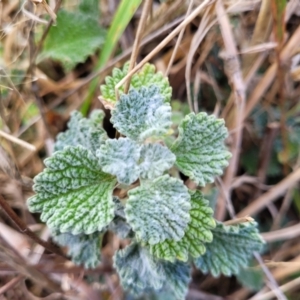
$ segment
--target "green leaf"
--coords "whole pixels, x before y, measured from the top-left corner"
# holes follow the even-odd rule
[[[172,299],[184,300],[188,290],[188,285],[191,279],[190,272],[191,274],[191,269],[190,265],[182,262],[171,263],[169,262],[163,262],[163,268],[165,275],[165,282],[164,287],[165,289],[170,291],[173,296]]]
[[[113,189],[116,181],[113,176],[106,174],[102,172],[97,159],[93,156],[91,152],[80,146],[75,147],[67,147],[62,151],[55,152],[52,157],[45,160],[46,169],[34,178],[35,183],[33,187],[36,195],[28,199],[28,207],[31,212],[41,212],[41,220],[47,223],[50,229],[62,232],[69,232],[73,234],[79,234],[81,233],[90,234],[96,231],[100,231],[110,223],[114,216],[114,205],[112,197]]]
[[[141,147],[133,141],[127,138],[121,138],[115,139],[106,140],[106,143],[101,146],[96,155],[99,159],[99,163],[101,166],[103,171],[116,176],[119,182],[124,184],[129,185],[138,179],[139,175],[139,171],[138,160],[139,160]]]
[[[130,89],[136,89],[138,90],[143,87],[150,87],[152,84],[158,87],[162,96],[164,102],[170,102],[172,93],[172,89],[169,84],[168,78],[164,76],[161,72],[156,72],[154,65],[147,63],[143,67],[140,71],[132,76],[130,85]],[[112,76],[107,76],[105,79],[105,85],[101,85],[100,87],[102,95],[99,99],[105,103],[109,103],[112,108],[117,102],[115,90],[116,85],[127,75],[129,66],[129,62],[127,62],[122,69],[114,68],[112,72]],[[124,92],[124,86],[120,86],[119,93],[122,95]]]
[[[191,206],[190,215],[191,219],[185,231],[183,238],[177,242],[173,240],[166,240],[163,242],[150,246],[150,250],[151,254],[159,258],[173,262],[178,259],[178,260],[187,261],[189,256],[198,257],[204,254],[206,250],[204,243],[210,243],[213,239],[212,230],[216,225],[213,216],[213,210],[209,206],[208,201],[204,199],[200,191],[190,191],[191,199]]]
[[[175,155],[166,147],[160,144],[147,144],[142,146],[140,157],[140,174],[141,178],[146,179],[153,179],[163,174],[163,172],[171,168],[173,165],[176,159]]]
[[[138,244],[134,243],[121,250],[117,251],[114,257],[114,266],[117,270],[123,287],[127,290],[136,295],[140,295],[144,293],[149,293],[153,291],[159,291],[162,289],[169,291],[172,295],[172,299],[178,299],[183,300],[188,289],[188,284],[190,280],[190,266],[181,262],[177,262],[174,264],[158,260],[151,256],[147,250]]]
[[[213,231],[213,239],[212,243],[206,245],[207,250],[205,254],[195,260],[195,265],[205,274],[209,272],[215,277],[217,277],[221,274],[228,276],[239,273],[240,269],[247,266],[254,252],[258,252],[262,249],[264,242],[257,229],[257,223],[253,221],[236,225],[232,225],[228,226],[218,223],[216,228]]]
[[[159,290],[162,288],[164,279],[165,279],[161,264],[157,263],[153,257],[149,253],[146,249],[141,247],[137,243],[132,243],[124,249],[116,252],[114,256],[114,265],[120,277],[121,283],[125,290],[128,290],[132,293],[136,295],[140,295],[145,292],[148,292],[152,290]]]
[[[91,151],[95,154],[96,150],[104,143],[107,138],[106,133],[102,127],[102,124],[104,116],[104,112],[101,110],[94,110],[91,115],[89,119],[83,117],[81,113],[75,110],[71,115],[70,121],[68,123],[68,129],[64,132],[58,134],[54,149],[54,151],[63,150],[65,146],[76,146],[80,145]]]
[[[227,130],[222,119],[216,119],[214,115],[209,116],[205,113],[200,113],[196,115],[192,113],[185,117],[179,129],[179,136],[173,145],[171,149],[176,156],[176,164],[182,173],[189,177],[201,186],[205,186],[206,183],[211,183],[214,181],[214,177],[223,173],[222,169],[228,165],[228,159],[232,156],[225,148],[224,141],[227,136]]]
[[[173,178],[168,175],[159,177],[150,182],[145,182],[140,186],[128,192],[129,197],[126,204],[125,212],[127,220],[138,238],[150,244],[155,244],[163,241],[167,239],[173,239],[177,241],[183,237],[185,230],[190,219],[189,211],[191,207],[190,200],[190,196],[186,187],[181,180]]]
[[[125,208],[118,197],[114,196],[113,200],[115,204],[115,216],[111,223],[109,225],[108,229],[112,231],[117,234],[120,238],[124,239],[130,237],[132,232],[131,228],[127,222],[126,223],[126,218],[124,208]]]
[[[67,72],[68,71],[72,70],[77,64],[86,60],[88,56],[94,53],[104,42],[105,31],[99,24],[96,18],[89,15],[85,8],[80,11],[70,12],[64,10],[60,10],[57,15],[57,25],[51,27],[46,39],[44,45],[41,55],[39,56],[39,60],[46,58],[51,58],[60,61],[63,65]],[[99,10],[96,6],[94,10]]]
[[[123,94],[112,112],[112,116],[111,121],[116,129],[122,134],[134,140],[141,142],[145,140],[146,138],[154,136],[162,136],[167,132],[171,125],[171,108],[169,103],[164,103],[158,87],[154,86],[150,86],[149,88],[143,87],[139,90],[131,89],[128,95]]]
[[[70,233],[66,232],[67,233],[61,233],[57,232],[53,234],[53,240],[59,245],[64,247],[68,247],[68,255],[71,256],[73,262],[78,265],[83,265],[87,268],[96,268],[100,264],[101,260],[100,245],[101,247],[101,236],[99,232],[97,232],[88,235],[84,234],[74,235]]]

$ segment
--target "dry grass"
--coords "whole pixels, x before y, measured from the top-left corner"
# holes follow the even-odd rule
[[[46,62],[45,66],[36,64],[36,59],[50,28],[61,5],[61,1],[49,0],[49,8],[44,1],[14,1],[2,0],[0,4],[0,143],[0,260],[0,299],[75,299],[121,299],[123,294],[116,276],[111,267],[111,254],[121,243],[112,236],[107,236],[108,243],[103,248],[103,265],[95,270],[85,270],[81,267],[75,266],[66,258],[62,249],[58,249],[50,242],[48,229],[28,212],[25,203],[27,197],[31,195],[32,178],[43,170],[43,159],[52,153],[55,136],[64,129],[71,111],[80,107],[86,96],[90,82],[97,77],[102,81],[114,66],[118,66],[131,57],[130,72],[119,85],[123,84],[149,60],[160,70],[169,76],[175,98],[187,103],[192,111],[208,111],[224,118],[230,131],[228,145],[233,155],[231,162],[223,177],[216,180],[219,191],[215,217],[230,224],[254,217],[260,222],[265,240],[268,244],[267,250],[255,265],[265,271],[265,287],[257,294],[238,284],[234,278],[215,279],[195,271],[187,299],[206,299],[211,300],[234,299],[300,299],[299,277],[300,267],[299,183],[300,179],[299,153],[292,157],[288,142],[290,133],[289,120],[299,118],[299,97],[300,5],[298,0],[290,0],[281,19],[276,15],[276,1],[262,0],[220,0],[168,1],[151,5],[151,1],[145,1],[144,6],[136,14],[119,44],[122,54],[116,56],[100,70],[91,72],[96,62],[96,54],[76,69],[67,73],[62,72],[58,63]],[[282,149],[276,153],[280,161],[279,171],[274,176],[269,172],[276,141],[282,142]],[[106,20],[115,12],[117,1],[100,0],[100,6]],[[254,168],[253,174],[249,174],[244,161],[252,159],[248,153],[255,146],[258,164]],[[255,124],[263,112],[269,117],[258,132]],[[91,110],[102,105],[95,94]],[[97,283],[87,284],[86,275],[92,279],[101,278]],[[38,43],[32,38],[33,33],[41,37]],[[274,117],[274,111],[280,111],[280,119]],[[67,4],[71,6],[78,2],[69,0]],[[135,42],[132,48],[128,47],[133,38]],[[282,27],[283,34],[277,34]]]

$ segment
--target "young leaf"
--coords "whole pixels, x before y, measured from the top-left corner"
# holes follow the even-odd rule
[[[99,232],[97,232],[88,235],[84,234],[74,235],[70,233],[61,233],[57,232],[53,234],[53,240],[59,245],[64,247],[68,247],[68,255],[71,256],[73,262],[78,265],[83,265],[87,268],[96,268],[100,264],[101,260],[100,246],[101,242],[101,236]]]
[[[132,243],[124,249],[116,252],[114,256],[114,266],[118,272],[123,288],[127,290],[136,295],[140,295],[145,292],[148,292],[152,290],[159,290],[162,288],[164,279],[165,279],[161,264],[157,263],[149,254],[147,250],[141,247],[137,243]]]
[[[130,90],[128,95],[123,94],[112,112],[112,116],[111,120],[117,130],[124,135],[136,141],[141,142],[147,138],[153,136],[161,136],[167,132],[171,125],[171,108],[169,103],[164,103],[163,98],[157,86],[152,85],[148,88],[143,87],[139,90],[133,89]]]
[[[190,191],[191,199],[191,206],[190,215],[191,219],[185,231],[184,237],[179,241],[169,240],[150,246],[150,250],[151,254],[159,258],[173,262],[177,259],[183,261],[187,261],[189,256],[198,257],[204,254],[206,250],[204,243],[210,243],[214,239],[211,231],[216,225],[213,216],[213,210],[209,206],[208,201],[204,199],[200,191]]]
[[[163,174],[164,171],[170,169],[173,165],[176,159],[175,155],[166,147],[160,144],[147,144],[142,146],[141,152],[140,163],[139,168],[140,166],[140,174],[141,178],[146,179],[153,179]]]
[[[185,295],[187,294],[188,289],[188,285],[191,279],[190,272],[191,274],[191,268],[188,264],[181,262],[169,263],[171,262],[164,262],[162,263],[163,267],[163,270],[165,274],[165,278],[164,289],[169,290],[172,295],[173,295],[172,299],[185,299]]]
[[[127,138],[121,138],[115,139],[106,140],[106,143],[102,145],[96,154],[99,159],[99,163],[101,166],[103,171],[116,176],[119,182],[124,184],[129,185],[138,179],[139,175],[139,171],[138,160],[139,160],[141,147],[133,141]]]
[[[209,272],[215,277],[217,277],[221,274],[228,276],[234,274],[238,274],[242,267],[246,267],[253,253],[261,251],[264,242],[256,227],[257,223],[253,221],[236,225],[228,225],[228,226],[218,223],[216,228],[213,231],[213,242],[205,245],[207,249],[205,254],[194,261],[197,268],[198,268],[205,274]]]
[[[185,117],[179,129],[179,136],[173,145],[171,149],[176,156],[176,164],[180,171],[200,185],[204,187],[206,183],[211,183],[214,181],[214,177],[222,174],[222,169],[228,165],[228,160],[231,156],[230,152],[227,151],[224,146],[224,141],[227,136],[227,130],[222,119],[216,119],[213,115],[209,116],[205,113],[200,113],[196,115],[193,112]]]
[[[143,67],[140,72],[139,72],[133,76],[131,82],[131,86],[136,89],[138,89],[145,86],[148,87],[151,85],[153,85],[157,86],[160,90],[160,92],[163,97],[163,101],[166,102],[170,102],[172,94],[172,88],[171,88],[167,77],[166,77],[160,72],[156,72],[156,69],[154,65],[148,63],[143,66]]]
[[[111,223],[109,225],[108,229],[112,231],[117,234],[120,238],[124,239],[129,237],[132,231],[131,228],[127,222],[126,223],[126,218],[123,204],[120,202],[119,198],[114,196],[113,200],[115,204],[115,216]]]
[[[96,231],[100,231],[110,223],[114,216],[114,205],[112,197],[112,192],[116,181],[113,176],[102,172],[97,159],[93,156],[91,152],[80,146],[75,147],[67,147],[62,151],[55,152],[52,157],[45,160],[46,169],[34,178],[34,190],[37,194],[28,199],[28,207],[31,212],[42,212],[41,216],[41,220],[47,223],[50,229],[62,232],[69,232],[73,234],[79,234],[81,233],[90,234]]]
[[[76,146],[80,145],[91,151],[95,153],[98,148],[104,143],[107,138],[106,133],[102,127],[102,123],[104,116],[104,112],[101,110],[94,110],[91,115],[89,119],[83,117],[81,113],[75,110],[71,115],[70,121],[68,123],[68,130],[64,132],[58,134],[57,139],[54,150],[56,151],[63,150],[65,146]]]
[[[152,85],[156,85],[160,90],[163,100],[163,102],[170,102],[172,91],[172,89],[169,84],[168,78],[164,76],[161,72],[155,72],[155,66],[147,63],[142,69],[131,78],[130,89],[139,89],[143,87],[148,87]],[[127,62],[122,69],[114,68],[112,72],[112,76],[107,76],[105,79],[105,85],[101,85],[100,87],[102,95],[100,98],[102,101],[110,103],[111,107],[115,105],[117,101],[115,91],[115,86],[127,75],[129,66],[129,62]],[[122,86],[119,90],[120,95],[124,93],[124,87]]]
[[[39,56],[39,60],[46,58],[51,58],[60,61],[68,72],[69,71],[74,68],[77,64],[86,60],[88,56],[92,54],[104,43],[105,31],[99,24],[97,18],[93,17],[84,10],[80,11],[70,12],[64,10],[60,10],[57,15],[57,25],[51,27],[46,39],[44,45],[41,55]],[[98,11],[98,6],[93,9]]]
[[[138,238],[150,244],[155,244],[163,241],[167,239],[173,239],[177,241],[183,237],[185,230],[190,219],[189,211],[191,206],[190,201],[190,196],[186,187],[181,180],[173,178],[168,175],[164,175],[153,180],[153,181],[144,183],[140,186],[128,192],[129,197],[126,204],[125,212],[127,220]]]

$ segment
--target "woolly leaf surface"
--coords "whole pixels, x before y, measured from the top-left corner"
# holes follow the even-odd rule
[[[139,89],[142,87],[148,87],[153,84],[159,87],[164,102],[169,102],[171,98],[172,90],[169,84],[168,78],[164,76],[161,72],[156,72],[154,65],[146,63],[141,70],[132,76],[131,80],[130,89]],[[105,79],[105,84],[100,86],[101,91],[102,95],[100,98],[105,103],[110,103],[112,107],[117,103],[116,99],[115,88],[118,83],[127,75],[129,66],[129,62],[127,62],[122,69],[114,68],[112,72],[112,76],[107,76]],[[121,96],[124,92],[124,86],[121,86],[119,90]]]
[[[138,162],[140,155],[140,146],[133,141],[127,138],[121,138],[117,139],[108,139],[105,144],[103,144],[97,152],[97,156],[99,159],[99,163],[101,166],[103,171],[116,176],[119,182],[124,184],[129,185],[138,179],[139,175],[139,169]]]
[[[97,17],[91,17],[91,14],[84,10],[71,12],[63,10],[60,10],[57,15],[57,22],[56,26],[52,26],[50,29],[44,44],[39,60],[46,58],[51,58],[55,60],[60,61],[66,70],[69,71],[74,68],[77,64],[86,60],[88,56],[92,54],[103,45],[105,36],[105,31],[99,24]],[[96,3],[95,9],[98,10],[98,3]]]
[[[222,274],[229,276],[233,274],[238,274],[240,269],[247,266],[254,252],[260,252],[264,243],[257,229],[257,223],[253,221],[236,225],[232,225],[228,226],[218,223],[216,228],[213,231],[213,239],[212,243],[206,245],[206,253],[198,258],[194,261],[197,268],[198,268],[205,274],[210,272],[215,278]]]
[[[96,268],[100,264],[101,260],[100,246],[101,242],[101,236],[99,232],[96,232],[88,235],[84,234],[74,235],[70,233],[66,232],[67,233],[60,233],[58,232],[53,234],[53,240],[59,245],[64,247],[68,247],[68,254],[71,258],[74,263],[78,265],[83,265],[87,268]]]
[[[227,136],[227,130],[222,119],[216,119],[214,115],[209,116],[205,113],[200,113],[196,115],[192,113],[185,117],[179,128],[179,136],[173,145],[171,149],[176,156],[176,164],[180,171],[200,185],[204,187],[206,183],[211,183],[214,181],[214,177],[223,173],[222,169],[228,165],[228,159],[232,156],[225,148],[224,141]]]
[[[204,243],[210,243],[213,239],[212,230],[216,225],[213,216],[213,210],[209,206],[208,201],[204,199],[200,191],[190,191],[191,199],[191,206],[190,215],[191,219],[185,231],[183,238],[177,242],[173,240],[166,240],[163,242],[150,246],[150,250],[151,254],[159,258],[173,262],[177,259],[183,261],[187,261],[189,256],[198,257],[204,254],[206,250]]]
[[[171,107],[169,103],[164,103],[163,98],[158,87],[153,85],[148,88],[143,87],[138,90],[132,88],[127,95],[123,94],[117,103],[114,110],[112,110],[112,116],[111,121],[119,132],[128,137],[139,142],[143,141],[148,137],[164,135],[167,132],[171,125]]]
[[[175,155],[166,147],[159,144],[147,144],[142,146],[141,152],[140,163],[139,168],[140,166],[140,177],[143,179],[153,179],[163,174],[163,172],[171,168],[173,165],[176,159]]]
[[[133,243],[128,246],[122,250],[117,251],[114,256],[114,265],[119,275],[121,283],[125,290],[127,290],[136,295],[140,295],[145,292],[149,292],[153,290],[159,290],[162,288],[164,280],[165,279],[162,267],[162,264],[156,262],[154,258],[150,255],[147,249],[140,247],[137,243]]]
[[[106,133],[102,127],[102,123],[104,116],[104,112],[101,110],[94,110],[89,118],[84,118],[80,112],[74,111],[71,115],[70,121],[68,123],[68,129],[64,132],[58,134],[57,139],[54,150],[56,151],[63,150],[65,146],[76,146],[80,145],[95,153],[100,146],[105,141],[107,137]]]
[[[164,175],[155,179],[152,181],[143,183],[142,185],[128,192],[129,197],[127,201],[125,211],[127,220],[138,238],[150,244],[155,244],[163,241],[167,239],[173,239],[177,241],[181,239],[190,219],[189,211],[191,207],[190,200],[190,196],[186,187],[181,180],[173,178],[168,175]]]
[[[34,190],[37,194],[28,199],[28,207],[31,212],[41,212],[41,220],[47,223],[50,229],[77,234],[83,233],[88,234],[101,230],[110,223],[114,216],[114,205],[112,197],[112,192],[116,181],[113,176],[102,172],[97,159],[91,152],[80,146],[75,147],[67,147],[62,151],[55,152],[52,157],[45,160],[46,169],[34,178]]]
[[[113,200],[115,204],[115,216],[111,223],[109,225],[108,229],[112,231],[117,234],[120,238],[124,239],[130,237],[131,232],[131,228],[129,224],[126,222],[126,218],[125,214],[124,207],[119,198],[115,196],[114,195]]]
[[[158,260],[151,256],[147,249],[143,248],[138,243],[134,243],[121,250],[117,251],[114,257],[114,267],[117,269],[123,288],[135,295],[147,294],[154,291],[161,291],[162,289],[167,291],[172,295],[172,299],[176,299],[180,300],[183,299],[188,289],[188,284],[190,280],[190,266],[181,262],[177,262],[174,264]]]
[[[173,295],[172,299],[180,300],[184,300],[188,290],[188,285],[191,279],[190,272],[191,274],[191,269],[189,265],[185,263],[176,261],[178,262],[173,263],[167,262],[163,262],[163,270],[165,274],[165,279],[164,288],[169,291]]]

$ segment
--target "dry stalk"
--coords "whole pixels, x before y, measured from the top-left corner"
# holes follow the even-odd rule
[[[186,27],[184,27],[180,32],[174,48],[166,70],[165,75],[167,77],[170,71],[171,67],[172,66],[177,53],[179,47],[183,37],[183,35],[185,31]],[[194,0],[191,0],[188,7],[185,17],[186,18],[191,12],[194,2]]]
[[[173,30],[162,42],[158,45],[139,63],[116,85],[115,90],[117,96],[117,92],[122,85],[136,72],[141,69],[144,65],[146,63],[151,59],[170,42],[177,34],[197,17],[202,10],[216,1],[217,0],[204,0],[188,17],[184,19],[182,23]]]
[[[300,168],[298,168],[273,187],[267,192],[263,194],[258,198],[249,204],[247,207],[237,214],[237,217],[241,217],[247,215],[254,215],[261,211],[262,210],[269,204],[277,199],[285,193],[287,189],[294,185],[296,182],[300,180]]]
[[[224,220],[226,212],[225,198],[230,199],[230,187],[236,172],[238,164],[242,139],[242,130],[243,116],[245,101],[245,89],[241,69],[235,42],[229,20],[224,8],[222,1],[218,0],[216,4],[216,12],[220,27],[226,52],[225,61],[225,65],[226,71],[231,83],[235,98],[236,112],[237,110],[235,124],[236,132],[232,135],[233,145],[231,150],[232,154],[232,158],[225,174],[224,181],[224,187],[225,199],[221,195],[218,199],[218,208],[216,218],[220,220]]]
[[[129,72],[133,69],[134,65],[135,65],[138,54],[140,44],[143,34],[143,33],[149,12],[151,10],[152,0],[146,0],[144,4],[142,14],[139,23],[136,35],[134,42],[128,71]],[[127,93],[130,85],[131,75],[127,80],[125,84],[124,91],[126,95]]]

